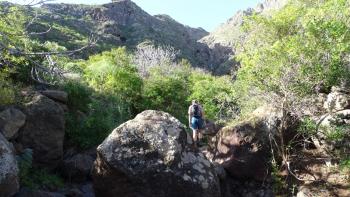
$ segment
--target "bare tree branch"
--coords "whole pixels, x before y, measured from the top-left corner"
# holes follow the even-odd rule
[[[27,34],[29,35],[41,35],[46,34],[50,32],[52,28],[53,27],[49,25],[49,27],[46,31],[42,32],[31,32]]]
[[[88,43],[82,47],[77,49],[65,51],[59,52],[33,52],[29,53],[20,51],[15,51],[14,55],[20,55],[35,56],[39,56],[56,55],[71,55],[82,51],[88,48],[90,48],[94,46],[96,46],[97,40],[92,35],[91,39],[89,39]]]
[[[147,77],[149,73],[149,69],[155,66],[163,66],[173,64],[176,58],[179,53],[179,51],[170,46],[157,47],[152,45],[148,45],[146,46],[138,46],[134,57],[134,63],[138,66],[141,76],[146,77]]]

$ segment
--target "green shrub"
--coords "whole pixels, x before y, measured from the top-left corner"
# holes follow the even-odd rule
[[[342,161],[340,163],[340,168],[344,171],[346,171],[350,172],[350,157],[349,157],[342,159]]]
[[[213,76],[202,72],[192,72],[190,79],[190,88],[191,94],[188,99],[189,102],[194,99],[199,100],[204,107],[205,115],[208,119],[217,120],[225,120],[234,118],[237,112],[237,106],[233,89],[233,84],[231,80],[228,76],[218,77]]]
[[[336,141],[343,140],[345,136],[347,136],[349,132],[350,128],[349,126],[345,125],[331,125],[330,127],[326,127],[322,128],[324,133],[325,133],[326,137],[327,140],[332,141]]]
[[[142,96],[143,100],[142,105],[144,110],[148,109],[165,111],[171,114],[182,122],[187,124],[187,108],[189,104],[187,101],[190,92],[188,80],[188,76],[189,72],[184,69],[179,68],[179,69],[165,71],[164,68],[156,67],[158,68],[154,68],[150,71],[150,75],[144,82],[144,86]]]
[[[85,74],[85,78],[89,85],[96,91],[100,94],[107,95],[114,97],[119,98],[119,100],[129,105],[130,111],[137,113],[137,103],[140,102],[143,83],[142,79],[138,74],[136,67],[131,63],[131,57],[127,52],[125,48],[118,48],[107,52],[104,52],[101,54],[93,56],[86,62]]]
[[[79,110],[83,112],[87,112],[88,110],[88,105],[90,104],[91,100],[90,96],[92,92],[87,86],[80,82],[72,80],[69,80],[63,84],[63,90],[67,92],[68,96],[68,106],[73,110]]]
[[[99,145],[111,132],[115,128],[120,124],[125,121],[131,118],[131,114],[128,110],[128,106],[123,106],[117,99],[113,98],[94,98],[88,107],[88,113],[85,115],[81,113],[73,112],[66,114],[66,131],[68,138],[78,146],[84,149],[90,148]]]
[[[257,98],[266,98],[267,102],[271,102],[272,97],[279,97],[277,101],[281,102],[285,99],[297,102],[314,93],[313,88],[319,84],[323,83],[328,90],[331,86],[338,85],[343,81],[349,80],[350,74],[348,66],[348,59],[344,55],[350,52],[350,43],[348,27],[349,26],[348,19],[350,15],[348,11],[348,2],[341,0],[317,1],[309,1],[298,0],[292,1],[286,6],[268,16],[255,14],[245,19],[244,28],[247,35],[237,48],[237,60],[241,62],[241,66],[237,73],[237,81],[235,82],[236,92],[240,93],[239,97],[241,109],[252,103],[248,101]],[[288,104],[292,108],[297,107],[292,104]]]
[[[15,102],[15,86],[14,86],[9,78],[7,71],[3,70],[0,69],[0,105],[4,105],[11,104]]]
[[[313,120],[310,118],[305,118],[305,120],[304,118],[299,126],[298,131],[298,132],[309,136],[312,135],[316,134],[318,128],[317,127],[317,123]]]

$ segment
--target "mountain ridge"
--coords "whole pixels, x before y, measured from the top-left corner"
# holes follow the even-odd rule
[[[215,31],[210,33],[201,28],[194,28],[181,24],[170,16],[165,14],[151,15],[144,10],[131,0],[119,0],[101,5],[94,5],[55,3],[46,4],[40,7],[28,9],[28,15],[34,16],[37,11],[39,14],[39,18],[41,22],[31,26],[30,31],[35,32],[44,32],[51,26],[51,31],[45,34],[32,35],[31,38],[35,39],[43,43],[47,41],[56,42],[69,50],[81,46],[93,35],[98,38],[97,47],[85,51],[77,58],[82,58],[86,59],[90,55],[102,52],[120,46],[125,46],[130,50],[135,50],[139,45],[148,44],[159,46],[168,45],[179,51],[178,60],[184,58],[189,60],[193,66],[202,68],[218,75],[229,74],[234,66],[234,52],[233,48],[236,42],[242,34],[240,28],[243,23],[243,18],[255,12],[264,13],[266,10],[275,9],[282,6],[287,0],[267,0],[263,3],[258,5],[255,9],[250,8],[244,11],[239,11],[225,23],[219,26]],[[0,6],[6,6],[6,3],[1,2]]]

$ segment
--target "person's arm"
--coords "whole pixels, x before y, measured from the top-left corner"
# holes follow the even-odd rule
[[[201,108],[202,119],[205,120],[205,113],[202,106],[200,106]]]

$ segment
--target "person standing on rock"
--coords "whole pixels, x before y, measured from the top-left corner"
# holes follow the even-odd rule
[[[193,100],[191,105],[188,110],[189,120],[189,127],[192,128],[193,132],[193,137],[194,145],[197,146],[197,143],[202,137],[201,131],[204,127],[204,111],[202,107],[197,100]]]

